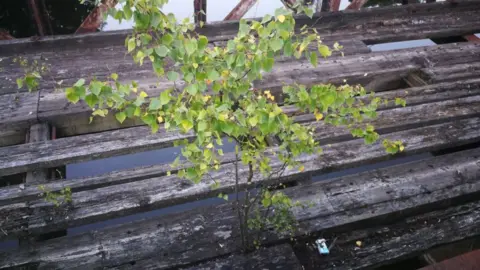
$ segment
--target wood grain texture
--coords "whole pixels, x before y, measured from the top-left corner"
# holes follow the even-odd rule
[[[175,140],[183,138],[193,138],[193,133],[183,135],[178,133],[161,131],[157,134],[150,134],[148,127],[134,127],[114,131],[63,138],[50,142],[40,142],[0,148],[0,175],[6,175],[39,168],[45,168],[63,165],[75,162],[101,158],[169,146]],[[426,125],[434,124],[455,119],[461,119],[476,116],[480,113],[480,95],[456,99],[393,109],[379,112],[378,119],[370,121],[379,131],[384,133]],[[346,129],[327,125],[322,122],[312,123],[316,129],[316,139],[325,144],[353,138]],[[392,121],[393,118],[400,118],[402,121]]]
[[[76,184],[86,191],[74,192],[72,196],[73,202],[69,209],[65,209],[65,214],[58,215],[58,209],[42,200],[37,200],[29,202],[29,210],[31,214],[27,215],[20,221],[3,216],[0,220],[9,228],[9,235],[37,234],[89,223],[172,205],[212,196],[222,192],[226,193],[233,192],[235,181],[231,175],[233,168],[232,164],[226,164],[219,172],[214,172],[210,175],[220,183],[220,188],[211,191],[209,177],[199,184],[195,185],[188,181],[172,176],[155,177],[143,180],[119,178],[117,184],[108,177],[88,178]],[[281,179],[272,179],[273,182],[287,182],[301,179],[303,175],[347,168],[372,163],[390,158],[379,142],[373,145],[364,145],[363,140],[354,140],[330,145],[325,148],[322,156],[308,155],[299,158],[305,169],[302,173],[293,168],[285,171]],[[480,122],[478,117],[455,121],[388,134],[384,137],[394,140],[402,140],[406,146],[406,153],[411,154],[442,149],[470,143],[480,140]],[[21,201],[30,199],[38,192],[31,189],[24,191],[14,187],[5,191],[6,198],[2,198],[2,203]],[[84,185],[101,181],[105,179],[110,185],[94,189]],[[51,184],[47,187],[58,189],[75,181]],[[272,168],[275,172],[282,164],[273,157]],[[240,166],[240,174],[243,178],[247,171],[246,166]],[[266,181],[262,176],[256,176],[253,181]],[[23,226],[27,219],[28,227]],[[240,184],[245,187],[245,182]]]
[[[31,143],[42,142],[50,140],[51,138],[50,126],[46,123],[38,123],[31,126],[28,135],[28,142]],[[47,182],[49,178],[48,173],[48,168],[43,168],[27,172],[25,179],[25,185],[28,186],[43,184]]]
[[[162,129],[153,135],[149,127],[143,126],[116,130],[111,132],[91,134],[76,137],[62,138],[50,141],[42,142],[37,142],[1,148],[1,162],[0,169],[0,175],[12,174],[18,171],[26,171],[41,168],[45,168],[59,166],[69,163],[95,159],[117,155],[127,154],[171,146],[175,140],[184,139],[190,139],[194,136],[192,133],[182,134],[178,132],[166,132]]]
[[[232,204],[226,203],[220,205],[127,224],[120,225],[99,231],[93,231],[80,235],[49,240],[39,245],[29,248],[0,253],[0,267],[37,265],[41,269],[75,269],[105,267],[118,267],[134,261],[142,266],[142,260],[155,260],[157,270],[190,264],[236,252],[239,248],[239,238],[234,209]],[[287,194],[298,200],[306,200],[313,204],[308,209],[296,209],[295,215],[299,221],[299,234],[344,228],[349,224],[374,220],[379,223],[379,217],[391,217],[383,222],[391,222],[393,217],[400,218],[410,214],[430,210],[480,194],[480,181],[479,150],[475,149],[412,163],[312,184],[286,189]],[[268,241],[284,239],[282,235],[276,235],[269,232],[265,236]]]
[[[392,85],[408,74],[423,67],[429,63],[433,65],[447,65],[453,62],[469,62],[480,60],[480,45],[464,44],[457,46],[448,44],[432,48],[418,48],[397,52],[390,52],[372,53],[364,55],[354,55],[336,59],[322,60],[318,68],[312,68],[310,64],[303,60],[285,63],[281,62],[275,67],[273,72],[264,75],[264,80],[255,84],[255,88],[266,89],[271,89],[279,101],[283,100],[281,93],[281,86],[285,83],[291,83],[295,81],[309,85],[324,82],[341,83],[345,79],[351,84],[360,83],[370,90],[378,90],[391,89]],[[53,93],[41,92],[38,116],[41,121],[47,121],[57,127],[58,132],[64,136],[69,136],[114,129],[136,125],[140,125],[143,123],[132,121],[127,121],[121,125],[110,115],[105,118],[98,118],[89,124],[89,117],[91,110],[87,105],[81,102],[74,105],[69,103],[62,93]],[[171,86],[168,82],[157,84],[155,77],[143,72],[137,76],[129,67],[125,71],[133,78],[139,80],[141,85],[153,96],[157,95],[162,91]]]
[[[267,248],[263,248],[249,254],[234,254],[225,258],[221,258],[208,262],[180,269],[189,270],[200,270],[223,269],[273,269],[298,270],[302,270],[302,266],[297,259],[290,245],[284,244]],[[115,268],[113,269],[157,269],[159,259],[155,258],[147,260],[143,260],[138,263],[136,261],[132,266],[132,262]]]

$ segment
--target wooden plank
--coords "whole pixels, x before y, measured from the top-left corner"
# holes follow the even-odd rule
[[[26,249],[0,252],[0,267],[26,266],[35,265],[42,269],[74,267],[79,268],[116,267],[135,261],[141,265],[143,260],[154,260],[157,269],[163,269],[190,264],[229,254],[239,250],[239,238],[234,208],[230,202],[216,206],[132,223],[115,226],[101,231],[93,231],[75,236],[49,240],[37,246]],[[418,162],[392,167],[313,184],[286,189],[287,193],[295,199],[308,201],[313,205],[307,209],[299,209],[294,213],[299,221],[299,234],[344,228],[348,224],[371,221],[379,222],[379,217],[389,218],[383,221],[391,222],[393,217],[400,218],[410,214],[433,209],[452,203],[480,195],[480,185],[478,160],[479,150],[475,149]],[[272,240],[279,240],[277,236],[270,233],[265,236]]]
[[[480,203],[479,201],[415,216],[388,226],[375,226],[371,228],[332,235],[323,235],[331,239],[336,238],[335,246],[329,256],[319,256],[317,250],[306,249],[302,247],[296,251],[308,258],[306,268],[311,269],[370,269],[389,264],[414,256],[433,247],[480,235],[480,228],[478,224],[480,220]],[[458,260],[454,258],[442,263],[422,268],[422,270],[449,269],[475,269],[469,260]],[[362,241],[361,249],[356,246],[356,241]],[[453,267],[452,262],[456,262],[456,267]],[[448,264],[452,267],[444,267]],[[472,267],[460,267],[469,265]]]
[[[218,189],[212,190],[208,179],[196,185],[172,175],[136,181],[132,183],[120,183],[116,185],[111,185],[100,188],[72,193],[72,207],[63,215],[56,214],[58,209],[40,199],[29,202],[29,214],[24,216],[22,220],[9,220],[7,216],[0,219],[3,225],[11,229],[7,232],[11,235],[28,233],[33,234],[40,234],[72,226],[76,226],[120,216],[141,212],[208,197],[215,196],[221,192],[226,193],[233,192],[235,181],[230,174],[233,169],[233,165],[223,165],[221,170],[210,175],[221,185]],[[272,182],[285,182],[294,181],[306,175],[353,167],[391,158],[392,156],[386,153],[380,142],[373,145],[364,145],[363,139],[333,144],[325,149],[320,159],[315,155],[305,156],[300,159],[306,169],[301,173],[295,169],[286,170],[282,178]],[[406,153],[411,154],[456,146],[478,141],[480,137],[479,127],[480,123],[479,118],[474,118],[445,123],[437,125],[389,134],[387,137],[394,140],[403,140],[406,146]],[[248,169],[240,164],[240,177],[246,176]],[[281,162],[273,160],[272,171],[281,166]],[[254,181],[266,181],[261,175],[254,177]],[[76,181],[72,180],[62,185],[69,185]],[[22,226],[27,218],[28,228]],[[53,188],[62,186],[59,184],[54,186],[46,185]],[[31,198],[33,190],[28,190]],[[241,182],[242,188],[246,184]],[[6,197],[1,199],[6,202]]]
[[[190,270],[199,270],[222,269],[267,269],[304,270],[298,261],[290,245],[284,244],[267,248],[262,248],[249,254],[236,254],[190,267],[184,268],[181,269]],[[118,270],[129,269],[157,269],[158,265],[155,258],[150,260],[141,260],[137,265],[136,261],[123,265],[113,268]]]
[[[242,18],[251,8],[258,0],[241,0],[230,12],[224,19],[224,21],[233,20],[238,20]]]
[[[480,79],[471,79],[464,81],[442,83],[417,87],[400,89],[377,93],[374,95],[383,99],[392,100],[398,97],[402,98],[406,100],[407,106],[411,106],[452,99],[463,98],[480,94]],[[286,113],[295,117],[295,121],[300,122],[308,122],[316,120],[313,114],[303,114],[292,105],[282,106],[282,110]],[[389,104],[380,104],[377,111],[380,111],[397,107],[401,107],[390,102]]]
[[[28,142],[31,143],[42,142],[50,140],[51,138],[50,126],[46,123],[38,123],[30,127],[30,131],[28,135]],[[48,173],[48,168],[44,168],[40,169],[31,171],[26,174],[25,182],[26,186],[43,184],[47,182],[49,178]]]
[[[152,135],[150,128],[144,126],[117,130],[110,132],[84,135],[76,137],[62,138],[51,141],[31,143],[1,148],[1,152],[0,159],[11,161],[0,166],[4,170],[0,171],[0,175],[13,174],[17,171],[24,171],[33,170],[39,168],[45,168],[61,166],[67,163],[76,162],[107,157],[114,155],[121,155],[171,146],[175,140],[186,139],[193,139],[193,133],[182,134],[178,132],[167,132],[163,129]],[[31,154],[25,155],[28,151]]]
[[[314,68],[310,65],[308,60],[300,60],[295,62],[281,63],[276,64],[271,73],[264,74],[262,81],[255,84],[255,87],[262,89],[269,89],[273,91],[281,91],[281,87],[285,84],[291,84],[295,82],[300,84],[311,85],[322,82],[341,82],[346,78],[349,84],[358,83],[363,84],[368,90],[377,90],[381,84],[390,82],[396,77],[397,80],[411,72],[423,68],[437,66],[445,66],[462,63],[471,63],[480,60],[480,44],[475,44],[466,43],[462,44],[448,44],[431,47],[424,47],[393,51],[383,52],[377,52],[368,54],[348,56],[340,59],[333,59],[319,60],[318,68]]]
[[[477,78],[480,73],[480,63],[476,62],[472,62],[470,63],[453,65],[445,66],[436,66],[424,69],[421,70],[424,72],[428,78],[428,82],[431,83],[447,82],[459,80],[467,80],[471,78]]]
[[[371,43],[424,38],[439,36],[448,36],[461,33],[474,33],[480,31],[480,22],[475,15],[479,8],[472,2],[468,1],[454,7],[444,4],[440,4],[428,9],[422,6],[408,8],[404,7],[387,8],[381,9],[384,13],[376,11],[363,11],[358,14],[352,13],[324,14],[320,17],[311,19],[299,18],[298,25],[315,23],[322,37],[332,40],[363,40]],[[2,55],[9,56],[13,54],[30,52],[28,48],[35,48],[30,51],[36,58],[47,59],[52,66],[48,80],[51,82],[40,85],[42,89],[51,89],[55,86],[54,82],[63,80],[66,86],[74,79],[96,76],[101,79],[106,77],[112,72],[117,72],[121,78],[129,73],[121,74],[122,66],[131,65],[130,73],[135,66],[135,71],[144,69],[138,67],[132,62],[130,57],[125,58],[125,49],[122,45],[129,31],[120,31],[116,32],[108,32],[95,35],[70,36],[46,38],[36,42],[26,41],[13,41],[0,43]],[[198,31],[208,36],[211,41],[218,40],[228,40],[235,34],[238,28],[238,23],[222,23],[210,25]],[[98,54],[88,61],[92,51],[97,50],[109,52],[118,55],[111,63]],[[13,69],[9,68],[0,73],[0,78],[18,77],[22,70],[17,67]],[[0,93],[8,93],[15,90],[14,80],[0,86]],[[68,58],[62,57],[62,53],[66,53],[76,55],[75,61],[77,63],[73,69]],[[2,63],[11,63],[11,57],[5,59]],[[10,47],[15,50],[7,54]],[[438,27],[441,25],[449,25],[449,27]],[[67,76],[73,72],[76,76]],[[137,77],[141,77],[140,73]]]
[[[388,88],[392,82],[398,82],[402,76],[406,76],[411,72],[423,67],[425,63],[422,59],[426,59],[426,61],[442,63],[441,60],[457,61],[467,58],[471,61],[480,60],[480,47],[473,44],[467,44],[459,46],[444,45],[433,48],[418,48],[397,52],[391,52],[373,53],[361,56],[357,55],[328,60],[322,60],[318,68],[314,68],[305,60],[297,62],[279,63],[274,69],[274,73],[264,74],[264,80],[255,84],[256,88],[272,90],[277,95],[277,99],[282,100],[280,93],[282,84],[297,82],[309,85],[324,82],[342,82],[345,78],[350,83],[361,83],[370,90],[383,90]],[[139,122],[128,121],[121,126],[112,116],[102,119],[98,118],[90,125],[88,116],[92,110],[84,103],[74,105],[69,103],[62,93],[46,93],[41,95],[39,109],[39,120],[48,122],[57,127],[59,134],[69,136],[113,129],[140,124]],[[139,80],[144,88],[157,87],[151,79]],[[152,90],[156,93],[170,86],[168,83]],[[466,50],[476,54],[470,54],[462,58]]]
[[[476,1],[462,1],[458,3],[437,3],[430,5],[417,5],[390,7],[363,10],[359,12],[348,12],[322,13],[319,21],[317,16],[311,19],[300,17],[297,21],[298,27],[317,21],[316,27],[327,33],[320,33],[324,36],[329,33],[346,33],[363,29],[370,24],[375,27],[367,34],[369,39],[382,38],[378,33],[374,34],[375,28],[392,26],[389,34],[394,40],[402,37],[394,37],[392,33],[396,33],[400,36],[407,35],[413,38],[424,38],[429,31],[434,31],[438,34],[444,32],[446,37],[453,32],[449,28],[464,21],[464,30],[461,26],[453,31],[466,32],[466,34],[476,33],[478,29],[474,22],[479,20],[474,16],[466,16],[470,14],[475,15],[479,8]],[[77,49],[87,44],[91,47],[102,47],[112,43],[122,44],[126,36],[132,33],[130,29],[120,31],[109,31],[98,34],[91,34],[72,36],[65,36],[45,37],[41,40],[33,42],[28,39],[20,39],[0,42],[0,56],[16,53],[27,53],[43,51],[51,51],[53,42],[56,49],[64,48]],[[238,21],[210,24],[197,31],[202,34],[206,35],[212,40],[227,40],[238,31]],[[419,27],[424,26],[423,31],[411,31],[413,27]],[[414,20],[425,15],[427,19]],[[429,18],[437,16],[434,20]],[[449,24],[448,28],[442,26]],[[360,24],[362,28],[357,29]],[[354,33],[358,36],[362,34]]]
[[[33,143],[25,145],[11,146],[0,149],[0,175],[12,174],[38,168],[53,167],[75,162],[101,158],[128,153],[133,153],[148,149],[171,145],[173,141],[182,138],[193,138],[193,132],[185,135],[176,133],[161,131],[157,134],[151,134],[149,127],[136,127],[120,130],[58,139],[52,142],[44,143]],[[480,106],[480,96],[469,97],[401,108],[397,108],[379,113],[379,118],[372,121],[376,128],[383,132],[387,132],[437,123],[450,120],[455,118],[460,119],[478,115]],[[316,138],[326,143],[350,139],[351,135],[346,129],[328,126],[321,122],[313,124],[317,130]],[[391,121],[395,117],[399,117],[405,121]],[[126,144],[126,140],[135,142]]]
[[[436,124],[456,119],[462,119],[480,115],[480,96],[469,97],[426,104],[422,104],[408,107],[391,109],[378,112],[376,119],[365,122],[371,123],[380,134],[390,133],[396,131]],[[315,139],[324,144],[343,141],[353,138],[348,129],[335,127],[321,122],[305,123],[305,125],[309,125],[315,127]],[[357,125],[362,128],[365,125]]]

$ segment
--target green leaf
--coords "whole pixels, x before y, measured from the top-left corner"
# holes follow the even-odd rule
[[[319,53],[325,58],[331,56],[332,52],[330,50],[328,46],[324,45],[319,45],[318,48]]]
[[[207,123],[204,121],[200,121],[199,123],[198,121],[197,129],[198,131],[202,131],[206,130],[207,126]]]
[[[173,42],[173,38],[171,34],[167,33],[168,34],[164,34],[162,37],[162,43],[166,44],[164,45],[169,45]]]
[[[123,10],[124,16],[126,20],[130,20],[132,16],[132,11],[129,5],[124,5]]]
[[[178,80],[179,76],[179,74],[178,73],[173,71],[169,71],[167,74],[167,77],[169,81],[174,81]]]
[[[115,116],[118,122],[120,122],[122,124],[126,118],[126,116],[125,112],[119,112],[115,114]]]
[[[151,99],[149,106],[149,110],[156,110],[160,109],[162,105],[160,99],[158,98],[153,98],[155,99]]]
[[[317,52],[314,52],[310,53],[310,60],[311,64],[315,67],[317,67],[318,63],[318,57],[316,53]]]
[[[190,120],[186,119],[185,119],[181,121],[181,126],[185,129],[183,130],[188,131],[193,127],[193,123]]]
[[[395,98],[395,105],[400,105],[404,107],[406,106],[406,100],[401,98]]]
[[[231,135],[232,131],[233,133],[234,128],[234,124],[229,122],[222,122],[220,125],[221,130],[228,135]]]
[[[198,50],[203,50],[207,47],[208,43],[208,38],[206,36],[200,35],[198,39]]]
[[[23,87],[24,79],[22,78],[17,78],[16,81],[18,88],[19,89],[21,89]]]
[[[82,78],[78,80],[74,85],[76,87],[80,87],[84,85],[85,81],[86,80]]]
[[[161,45],[159,46],[154,49],[157,55],[161,57],[165,57],[168,54],[169,50],[165,45]]]
[[[67,88],[66,91],[66,96],[69,101],[74,104],[78,102],[79,101],[79,97],[76,92],[75,88]]]
[[[215,81],[219,79],[220,78],[220,74],[214,69],[213,69],[209,71],[208,70],[207,77],[208,79],[212,81]]]
[[[128,52],[132,52],[135,48],[136,46],[135,37],[134,39],[133,37],[129,39],[127,44],[128,50]]]
[[[262,65],[263,69],[267,72],[270,72],[272,70],[274,63],[274,58],[272,58],[268,57],[270,58],[265,58],[263,61]]]
[[[273,40],[270,42],[270,47],[271,47],[273,51],[277,52],[278,51],[283,48],[284,43],[282,39],[278,38]]]
[[[289,57],[293,55],[293,50],[292,45],[290,40],[287,40],[284,44],[284,52],[285,56]]]
[[[190,95],[194,95],[197,94],[198,90],[198,86],[195,84],[192,84],[188,85],[185,89]]]
[[[325,110],[331,105],[334,104],[336,98],[335,93],[331,92],[326,95],[322,97],[321,102],[324,107],[324,111]]]
[[[264,24],[272,20],[273,17],[270,15],[268,14],[264,16],[261,22],[263,24]]]
[[[192,55],[195,51],[197,49],[197,45],[195,41],[193,40],[186,40],[185,43],[185,50],[187,53],[187,55]]]
[[[306,16],[309,16],[307,17],[312,18],[314,13],[313,9],[309,8],[305,8],[304,11]]]
[[[160,95],[159,101],[162,106],[169,103],[171,99],[170,94],[170,92],[168,91],[163,91]]]
[[[98,102],[98,98],[97,96],[93,94],[90,94],[86,96],[85,101],[90,108],[93,108],[96,104]]]

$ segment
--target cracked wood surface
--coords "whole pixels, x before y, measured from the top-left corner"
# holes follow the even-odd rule
[[[372,171],[316,183],[285,189],[285,192],[295,200],[308,201],[314,205],[306,209],[297,209],[294,213],[299,223],[299,235],[318,231],[349,230],[349,226],[369,221],[378,222],[392,221],[392,217],[398,219],[409,214],[425,212],[476,197],[480,192],[480,178],[479,149],[474,149],[412,163]],[[37,265],[39,269],[66,268],[128,267],[128,263],[134,261],[141,264],[144,259],[150,264],[154,263],[157,269],[176,267],[215,258],[238,251],[239,238],[233,204],[225,203],[220,205],[122,225],[115,226],[102,230],[85,233],[80,235],[49,240],[29,248],[0,253],[0,267]],[[281,235],[276,235],[271,233],[265,233],[266,241],[287,240]]]

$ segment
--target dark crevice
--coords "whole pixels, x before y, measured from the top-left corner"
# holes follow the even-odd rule
[[[479,148],[480,146],[480,141],[476,141],[476,142],[471,143],[453,147],[445,148],[440,150],[434,151],[431,152],[433,156],[439,156],[453,153],[467,150],[472,149]]]

